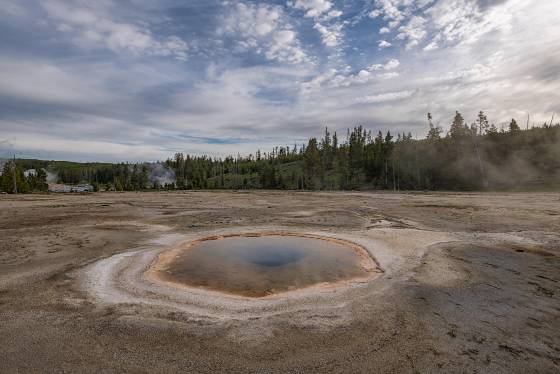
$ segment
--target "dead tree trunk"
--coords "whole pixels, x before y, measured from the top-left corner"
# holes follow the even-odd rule
[[[473,141],[475,150],[479,165],[479,168],[481,175],[483,187],[486,189],[488,186],[488,182],[486,176],[484,165],[480,154],[477,137],[476,135],[473,135]]]
[[[396,180],[395,171],[394,162],[394,158],[392,158],[392,168],[393,184],[393,190],[396,191]]]
[[[13,172],[13,184],[14,194],[16,194],[18,193],[17,188],[17,171],[15,155],[14,155],[12,168]]]

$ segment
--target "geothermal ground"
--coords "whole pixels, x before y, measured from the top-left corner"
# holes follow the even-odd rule
[[[237,372],[454,373],[475,372],[498,373],[555,373],[560,371],[560,193],[451,193],[431,194],[264,192],[180,192],[174,193],[111,193],[84,195],[0,195],[0,372],[187,372],[196,373]],[[256,235],[272,232],[323,238],[360,246],[374,265],[375,275],[336,284],[325,283],[264,297],[243,297],[195,287],[178,287],[153,276],[161,260],[183,247],[204,238],[249,233]]]

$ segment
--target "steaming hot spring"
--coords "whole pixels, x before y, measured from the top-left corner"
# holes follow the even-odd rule
[[[337,295],[355,292],[375,279],[382,271],[374,258],[365,246],[344,238],[314,233],[297,233],[282,231],[258,231],[254,232],[214,233],[207,235],[162,238],[134,251],[119,254],[97,262],[87,268],[82,276],[82,285],[90,296],[98,302],[107,304],[140,305],[143,311],[161,312],[161,310],[194,314],[207,317],[232,318],[259,316],[304,306],[311,302],[315,308],[336,307]]]

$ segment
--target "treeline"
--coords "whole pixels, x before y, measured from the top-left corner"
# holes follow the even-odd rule
[[[50,161],[29,159],[8,160],[4,165],[4,169],[0,178],[0,191],[11,193],[14,191],[13,182],[13,165],[16,164],[16,180],[17,192],[22,193],[36,191],[46,191],[49,183],[54,183],[71,185],[84,184],[91,184],[95,191],[101,190],[118,191],[136,191],[148,189],[175,189],[175,179],[172,170],[165,170],[164,163],[120,163],[116,164],[104,163],[82,163],[63,161]],[[40,185],[35,182],[36,176],[41,179]]]
[[[498,130],[495,125],[490,124],[485,114],[480,112],[476,120],[468,125],[460,113],[456,112],[448,132],[445,136],[441,128],[433,124],[431,114],[427,115],[428,133],[426,139],[415,140],[410,133],[391,134],[391,132],[373,134],[359,125],[348,131],[342,142],[337,134],[326,129],[323,138],[310,138],[306,146],[278,147],[262,155],[260,151],[250,156],[214,160],[206,157],[185,156],[179,153],[166,161],[166,165],[173,169],[177,177],[177,188],[228,189],[296,189],[319,190],[376,189],[405,190],[473,190],[492,189],[560,187],[560,125],[545,124],[540,127],[521,129],[515,120],[511,120],[508,127]]]
[[[50,181],[70,184],[89,183],[99,190],[129,191],[151,189],[258,189],[325,190],[377,189],[394,190],[472,190],[524,188],[560,188],[560,125],[550,123],[537,127],[522,129],[514,119],[507,126],[498,130],[481,111],[475,120],[468,125],[460,113],[456,112],[447,133],[433,123],[431,113],[427,115],[428,136],[424,139],[414,139],[410,133],[372,133],[361,126],[355,127],[342,136],[326,128],[322,138],[310,138],[306,145],[280,146],[267,153],[259,150],[251,155],[221,158],[177,154],[162,163],[115,164],[58,162],[34,160],[19,160],[17,178],[23,178],[23,171],[32,168],[39,170],[47,169]],[[10,192],[8,178],[4,171],[1,186],[4,191]]]
[[[91,164],[85,167],[63,167],[58,169],[56,173],[60,183],[69,184],[74,184],[86,182],[92,184],[96,190],[102,189],[106,190],[129,191],[141,190],[154,187],[149,184],[148,171],[146,164],[136,164],[120,163],[118,164]]]

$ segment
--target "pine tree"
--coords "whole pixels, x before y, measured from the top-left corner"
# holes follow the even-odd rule
[[[449,134],[451,138],[456,139],[463,137],[467,134],[468,130],[465,125],[463,116],[457,111],[456,110],[455,116],[452,123],[450,127]]]
[[[487,133],[488,135],[493,136],[497,135],[498,134],[498,130],[494,124],[493,122],[489,127]]]
[[[331,140],[331,136],[329,131],[327,127],[325,127],[325,133],[324,137],[321,142],[321,149],[322,167],[325,172],[332,169],[333,157],[332,147]]]
[[[312,137],[309,141],[305,151],[304,158],[304,163],[306,179],[307,187],[311,189],[319,188],[319,181],[321,165],[321,159],[319,150],[317,144],[317,139]]]
[[[520,131],[520,128],[517,123],[515,119],[512,119],[509,125],[509,131],[512,133]]]

